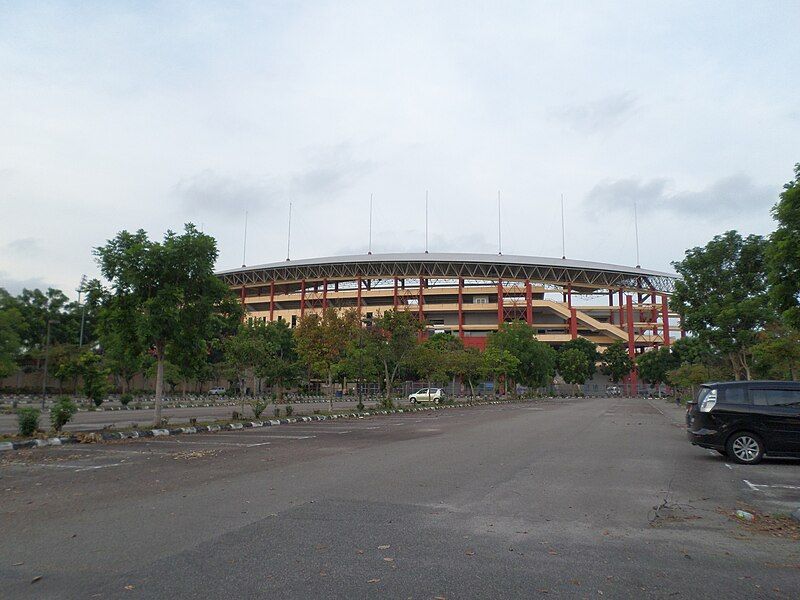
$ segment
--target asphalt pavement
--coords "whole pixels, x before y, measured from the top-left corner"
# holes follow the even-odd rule
[[[194,435],[37,449],[0,455],[0,596],[7,598],[432,598],[800,598],[800,549],[797,541],[740,524],[728,516],[735,508],[747,506],[761,512],[782,512],[796,501],[800,486],[800,461],[768,460],[756,467],[741,467],[686,443],[681,410],[657,400],[599,398],[485,406]]]

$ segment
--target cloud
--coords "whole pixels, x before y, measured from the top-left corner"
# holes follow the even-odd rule
[[[768,185],[756,185],[747,175],[737,174],[717,180],[704,189],[693,191],[674,191],[674,182],[665,178],[658,178],[645,181],[634,179],[626,179],[600,182],[591,189],[584,200],[584,204],[595,214],[611,211],[629,211],[634,200],[642,213],[655,212],[664,212],[683,216],[688,215],[710,218],[727,217],[747,213],[768,214],[770,208],[776,200],[776,191]]]
[[[181,180],[174,188],[174,192],[182,201],[184,208],[222,216],[234,216],[238,218],[244,210],[255,213],[284,208],[289,199],[301,197],[310,205],[323,204],[354,186],[358,180],[374,168],[374,163],[352,158],[346,146],[336,146],[318,153],[300,170],[282,179],[265,179],[259,180],[247,177],[236,177],[220,174],[213,170],[207,169],[192,177]]]
[[[194,176],[180,181],[174,188],[174,192],[182,201],[185,208],[220,215],[234,215],[238,218],[244,210],[255,212],[273,207],[279,202],[281,196],[279,188],[269,182],[249,181],[221,175],[211,170],[205,170]]]
[[[613,129],[619,126],[636,113],[639,108],[636,97],[628,91],[618,94],[610,95],[590,103],[578,105],[570,105],[551,110],[551,117],[563,121],[572,130],[579,133],[593,134]]]
[[[29,237],[14,240],[5,245],[4,248],[7,252],[19,255],[31,256],[41,254],[42,250],[40,242],[37,238]]]
[[[17,279],[12,277],[6,272],[0,270],[0,288],[5,288],[11,295],[17,295],[21,293],[23,289],[40,289],[45,290],[50,287],[58,287],[39,278]]]
[[[292,194],[301,195],[313,201],[323,202],[331,196],[334,196],[352,187],[357,181],[375,168],[375,162],[353,158],[349,145],[342,144],[316,152],[316,155],[303,170],[292,177],[290,187]]]

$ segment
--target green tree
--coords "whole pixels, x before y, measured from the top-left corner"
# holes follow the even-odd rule
[[[18,308],[14,299],[4,289],[0,287],[0,379],[16,372],[19,366],[18,361],[22,355],[23,351],[22,339],[24,334],[24,325],[21,312]]]
[[[730,363],[736,380],[743,375],[750,380],[750,355],[759,330],[770,320],[771,314],[768,306],[765,261],[766,240],[753,234],[744,239],[736,231],[730,231],[714,238],[704,247],[687,250],[683,261],[672,263],[683,278],[676,282],[676,290],[672,300],[682,318],[684,327],[721,352]]]
[[[268,361],[271,355],[271,349],[264,334],[265,326],[260,324],[242,324],[236,334],[225,339],[223,343],[225,371],[229,379],[237,381],[242,406],[244,410],[244,398],[247,394],[247,382],[251,381],[251,392],[255,394],[256,386],[257,369]]]
[[[226,284],[214,274],[213,269],[218,253],[215,239],[198,231],[192,224],[186,224],[183,235],[168,231],[162,242],[151,241],[143,230],[133,233],[123,231],[95,251],[102,274],[112,284],[108,301],[114,308],[121,308],[136,315],[132,323],[133,331],[143,346],[151,349],[156,361],[155,422],[160,424],[164,381],[164,366],[169,357],[168,350],[173,345],[200,347],[202,339],[208,343],[218,318],[234,321],[241,317],[241,307]]]
[[[692,397],[696,397],[697,386],[707,382],[723,379],[720,369],[701,364],[689,364],[685,363],[672,370],[668,374],[668,382],[674,387],[684,392],[689,391]]]
[[[557,359],[556,351],[547,344],[536,339],[535,328],[521,321],[501,324],[497,332],[490,334],[487,343],[487,350],[491,348],[508,351],[516,358],[518,363],[515,369],[507,374],[513,382],[532,387],[542,387],[550,384],[555,374]]]
[[[385,385],[385,405],[391,404],[391,395],[397,375],[405,368],[410,365],[415,349],[418,344],[418,334],[423,329],[416,315],[408,311],[388,310],[373,322],[372,329],[377,341],[376,346],[377,357],[382,365]]]
[[[493,388],[496,395],[499,391],[498,379],[502,377],[508,380],[515,373],[519,372],[520,365],[520,361],[511,351],[495,346],[487,346],[487,349],[482,353],[483,365],[482,369],[484,376],[493,380],[494,384]]]
[[[84,395],[97,406],[100,406],[107,395],[109,390],[109,382],[110,370],[104,367],[100,356],[91,352],[86,352],[79,356],[78,363],[79,371],[81,378]]]
[[[566,383],[575,385],[577,390],[578,386],[583,385],[590,376],[590,362],[585,352],[578,348],[572,347],[559,352],[558,359],[558,371]]]
[[[260,331],[266,345],[266,359],[255,367],[256,376],[277,390],[277,400],[282,402],[284,389],[298,378],[298,357],[295,340],[291,330],[285,321],[281,320],[265,324]]]
[[[780,312],[785,323],[795,329],[800,329],[800,162],[795,167],[795,179],[785,184],[778,203],[772,208],[772,213],[779,225],[770,237],[770,243],[766,251],[771,300]]]
[[[608,346],[602,355],[603,373],[610,377],[612,382],[617,383],[621,381],[633,371],[634,364],[628,353],[627,349],[622,341],[617,341]]]
[[[485,373],[484,360],[480,351],[475,348],[463,348],[453,355],[453,373],[469,385],[471,398],[475,396],[474,385]]]
[[[776,323],[771,325],[759,335],[758,341],[752,348],[754,363],[754,371],[763,377],[771,379],[790,379],[797,382],[800,372],[800,331]]]
[[[571,349],[576,349],[583,353],[586,357],[588,365],[588,375],[586,379],[589,380],[594,376],[600,356],[596,344],[583,337],[579,337],[564,344],[559,348],[559,353]]]
[[[77,381],[81,374],[81,367],[80,362],[81,352],[78,346],[73,344],[59,344],[50,349],[50,363],[52,366],[54,375],[59,381],[59,394],[62,391],[64,382],[69,381],[72,383],[71,388],[74,393],[77,389]]]
[[[661,395],[660,385],[668,381],[668,373],[679,366],[678,357],[667,347],[664,346],[645,352],[637,357],[636,363],[638,367],[638,373],[642,380],[652,385],[658,386],[659,396]]]
[[[336,365],[343,359],[348,341],[355,337],[361,325],[358,312],[353,310],[340,311],[334,308],[328,308],[320,314],[312,313],[301,318],[295,330],[295,337],[298,354],[312,373],[325,378],[328,384],[327,391],[329,398],[330,411],[333,411],[333,393],[332,384]]]

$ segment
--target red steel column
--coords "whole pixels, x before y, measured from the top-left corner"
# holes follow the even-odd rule
[[[619,316],[619,321],[618,325],[621,329],[624,324],[624,310],[625,310],[623,298],[623,291],[621,287],[618,292]]]
[[[526,279],[525,283],[526,303],[526,321],[529,325],[533,325],[533,318],[532,295],[532,290],[530,280]]]
[[[326,277],[323,281],[323,310],[324,310],[328,308],[328,300],[327,296],[328,286],[328,281]]]
[[[613,291],[609,289],[608,293],[609,311],[609,322],[612,326],[614,323],[614,313],[613,308],[614,304],[613,297]]]
[[[273,279],[270,284],[270,316],[269,318],[272,322],[274,318],[274,310],[275,304],[274,300],[275,294],[275,282]]]
[[[305,306],[305,289],[306,287],[304,278],[301,282],[301,291],[300,310],[300,314],[301,320],[304,316]]]
[[[571,310],[572,306],[572,291],[571,284],[568,284],[567,299],[568,306]]]
[[[463,324],[464,326],[463,305],[463,293],[464,279],[459,277],[458,284],[458,328],[459,338],[464,339],[464,331]]]
[[[635,360],[635,337],[633,314],[632,298],[629,294],[626,298],[627,327],[628,337],[628,353],[631,360]],[[636,367],[634,365],[634,369],[631,371],[630,380],[633,394],[636,395],[638,391],[638,379]]]
[[[571,338],[573,340],[577,338],[577,325],[576,308],[570,308],[570,312],[569,327]]]
[[[398,305],[398,282],[397,277],[393,278],[393,306],[395,310],[397,309]]]
[[[357,279],[357,309],[360,316],[362,309],[362,290],[361,292],[362,285],[362,281],[360,275]]]
[[[498,326],[504,322],[503,296],[503,289],[502,280],[498,280],[497,289],[497,293],[498,297],[497,299],[498,321]]]
[[[423,278],[420,274],[419,282],[418,297],[418,319],[420,323],[424,323],[424,306],[423,283]],[[421,330],[418,336],[420,340],[424,339],[426,332],[423,330]]]
[[[662,320],[663,342],[664,346],[671,346],[670,332],[669,315],[668,303],[666,294],[661,294],[662,306],[661,304],[662,312]]]
[[[650,295],[651,311],[652,333],[653,337],[658,335],[658,313],[656,303],[656,294],[652,289]],[[654,346],[656,345],[654,342]]]

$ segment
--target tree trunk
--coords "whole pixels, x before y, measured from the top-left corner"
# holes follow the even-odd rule
[[[329,402],[330,412],[333,413],[333,401],[332,378],[332,369],[328,369],[328,387],[327,391],[329,398]]]
[[[474,392],[474,388],[473,384],[472,379],[468,379],[468,381],[470,389],[470,395],[471,399],[474,399],[475,394]]]
[[[164,358],[163,353],[157,353],[157,365],[155,391],[155,408],[154,425],[159,426],[161,425],[162,417],[162,402],[164,382]]]

